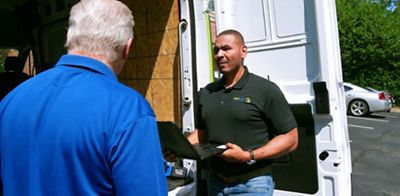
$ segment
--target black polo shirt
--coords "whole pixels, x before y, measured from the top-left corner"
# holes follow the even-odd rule
[[[227,89],[223,84],[224,78],[208,85],[200,91],[200,98],[197,118],[198,118],[197,128],[205,130],[207,137],[207,141],[211,143],[223,144],[230,142],[238,145],[245,150],[255,149],[267,143],[270,137],[274,135],[288,132],[297,126],[296,122],[291,111],[287,101],[278,86],[272,82],[263,78],[248,72],[247,66],[245,72],[241,79],[232,87]],[[241,163],[228,163],[218,157],[210,158],[210,167],[220,173],[230,173],[232,169],[239,174],[243,168],[247,173],[252,167],[257,167],[264,161],[258,161],[257,164],[251,166]]]

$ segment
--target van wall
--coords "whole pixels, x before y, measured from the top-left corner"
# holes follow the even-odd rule
[[[181,124],[180,89],[180,83],[178,33],[179,14],[178,13],[178,4],[177,0],[151,0],[153,1],[139,0],[131,1],[127,0],[123,0],[124,3],[129,6],[133,12],[135,23],[134,34],[135,32],[134,42],[130,56],[123,70],[119,76],[120,81],[140,92],[149,102],[154,109],[158,121],[173,121],[179,125]]]

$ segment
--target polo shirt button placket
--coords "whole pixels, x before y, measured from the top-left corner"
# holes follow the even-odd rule
[[[225,97],[225,93],[222,93],[220,103],[222,106],[224,103]]]
[[[221,95],[221,99],[220,104],[223,105],[225,101],[226,97],[229,97],[229,94],[231,90],[231,88],[228,88],[224,90]]]

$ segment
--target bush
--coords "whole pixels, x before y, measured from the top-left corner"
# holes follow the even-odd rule
[[[397,103],[400,103],[400,68],[400,27],[400,13],[399,9],[390,10],[386,8],[390,5],[399,5],[399,1],[381,0],[337,0],[337,9],[342,61],[343,73],[343,80],[363,86],[368,86],[380,90],[386,90],[392,93]]]

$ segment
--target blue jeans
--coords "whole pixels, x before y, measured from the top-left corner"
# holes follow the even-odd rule
[[[225,183],[224,181],[214,174],[210,173],[207,180],[208,184],[208,196],[224,196],[228,195],[243,196],[255,196],[259,195],[266,196],[272,196],[275,185],[273,181],[271,173],[267,173],[263,175],[252,178],[247,181],[243,182],[229,183]]]

